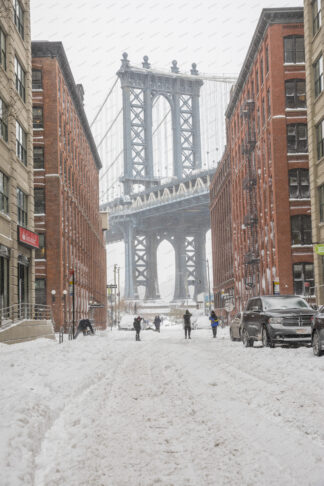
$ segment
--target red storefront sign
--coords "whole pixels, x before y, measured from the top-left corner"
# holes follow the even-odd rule
[[[35,233],[30,231],[25,228],[18,226],[18,240],[21,244],[34,248],[39,248],[39,235]]]

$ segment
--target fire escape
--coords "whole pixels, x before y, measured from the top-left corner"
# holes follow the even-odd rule
[[[257,176],[255,164],[255,159],[253,153],[256,143],[256,139],[254,115],[255,104],[253,100],[246,100],[241,113],[245,122],[246,133],[244,142],[242,146],[242,155],[247,159],[247,174],[243,181],[243,188],[247,193],[247,213],[244,217],[243,223],[246,228],[247,236],[247,251],[244,256],[245,272],[245,285],[247,289],[254,289],[258,280],[259,272],[258,230],[257,193],[256,189],[257,181]]]

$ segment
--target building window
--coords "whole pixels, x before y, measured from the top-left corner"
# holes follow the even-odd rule
[[[34,191],[34,210],[35,214],[45,214],[45,192],[44,188],[35,188]]]
[[[263,62],[263,58],[261,58],[260,63],[260,71],[261,85],[263,84],[264,80],[264,71]]]
[[[271,104],[270,89],[268,89],[267,92],[267,103],[268,107],[267,105],[268,111],[268,118],[270,118],[271,114]]]
[[[35,146],[33,149],[33,157],[34,169],[44,169],[44,148],[42,147]]]
[[[25,81],[26,77],[25,72],[17,58],[16,56],[15,58],[15,77],[16,89],[23,101],[25,101]]]
[[[314,267],[313,263],[297,263],[293,265],[294,292],[298,295],[314,295]]]
[[[0,63],[3,69],[6,70],[6,37],[4,33],[0,27]]]
[[[0,309],[1,309],[5,308],[9,306],[9,258],[6,256],[2,256],[0,252]],[[1,246],[0,244],[0,251],[1,251],[2,244]]]
[[[269,71],[269,49],[267,45],[265,53],[265,59],[266,73],[270,72]]]
[[[320,222],[324,222],[324,184],[318,188],[319,200]]]
[[[284,38],[284,63],[304,63],[305,61],[304,36],[290,36]]]
[[[263,97],[262,99],[262,123],[264,127],[265,124],[265,102]]]
[[[311,215],[297,215],[291,217],[291,236],[293,245],[311,245],[312,241],[311,222]]]
[[[39,305],[46,305],[46,279],[44,278],[36,278],[35,281],[35,303]]]
[[[35,90],[41,90],[43,86],[42,85],[42,71],[33,69],[32,72],[32,89]]]
[[[45,233],[39,233],[39,248],[35,250],[35,259],[44,259],[46,258],[45,239]]]
[[[318,59],[313,66],[314,72],[315,93],[315,97],[316,97],[322,92],[323,88],[323,56],[321,55]]]
[[[255,80],[256,82],[256,93],[260,92],[259,91],[259,72],[257,68],[256,70]]]
[[[306,108],[306,85],[305,80],[301,79],[293,79],[285,82],[286,106],[288,108]]]
[[[7,107],[6,105],[0,97],[0,137],[7,142],[8,140],[8,127],[7,123],[8,123],[7,117],[8,113]]]
[[[0,171],[0,212],[2,212],[6,214],[8,214],[9,189],[9,180],[7,176]]]
[[[41,128],[42,130],[43,126],[43,107],[33,106],[33,127],[34,129]]]
[[[310,197],[309,186],[309,173],[308,169],[293,169],[289,171],[289,190],[290,198],[299,199],[308,198]]]
[[[307,124],[288,124],[287,127],[287,143],[288,153],[307,153],[308,148],[307,141]]]
[[[316,134],[317,154],[317,158],[318,160],[324,156],[324,118],[315,128]]]
[[[22,8],[21,4],[19,0],[14,0],[14,22],[21,37],[24,38],[24,12]]]
[[[28,209],[27,196],[23,191],[18,188],[17,189],[17,219],[18,225],[25,227],[27,227],[28,218],[27,217],[28,213]]]
[[[319,30],[321,26],[321,0],[313,0],[312,3],[312,9],[313,29],[313,35],[315,35]]]
[[[19,160],[25,165],[27,165],[27,137],[26,133],[21,126],[17,120],[16,123],[16,154]]]

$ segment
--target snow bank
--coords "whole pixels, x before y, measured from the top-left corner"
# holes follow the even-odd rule
[[[1,388],[0,403],[0,486],[7,486],[224,486],[294,486],[322,486],[324,475],[324,389],[323,385],[324,359],[315,358],[309,348],[288,349],[255,347],[246,349],[241,344],[229,341],[228,329],[219,329],[217,339],[203,330],[193,331],[191,340],[185,340],[181,326],[162,328],[161,333],[145,332],[141,342],[135,342],[133,333],[120,331],[106,332],[62,343],[43,340],[10,346],[0,345]]]

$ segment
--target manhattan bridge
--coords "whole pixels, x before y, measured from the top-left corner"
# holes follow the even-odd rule
[[[138,299],[141,286],[144,300],[160,299],[157,264],[157,250],[162,241],[167,241],[173,246],[175,263],[175,282],[173,300],[179,302],[207,291],[206,258],[206,233],[210,228],[209,205],[209,185],[225,146],[225,126],[224,115],[232,86],[237,78],[227,75],[206,75],[199,73],[194,62],[189,73],[180,71],[177,61],[173,60],[169,70],[154,69],[150,64],[148,56],[144,56],[141,67],[133,65],[124,52],[117,76],[91,125],[103,165],[100,177],[100,208],[109,212],[109,229],[107,233],[107,244],[124,240],[125,250],[125,299]]]

